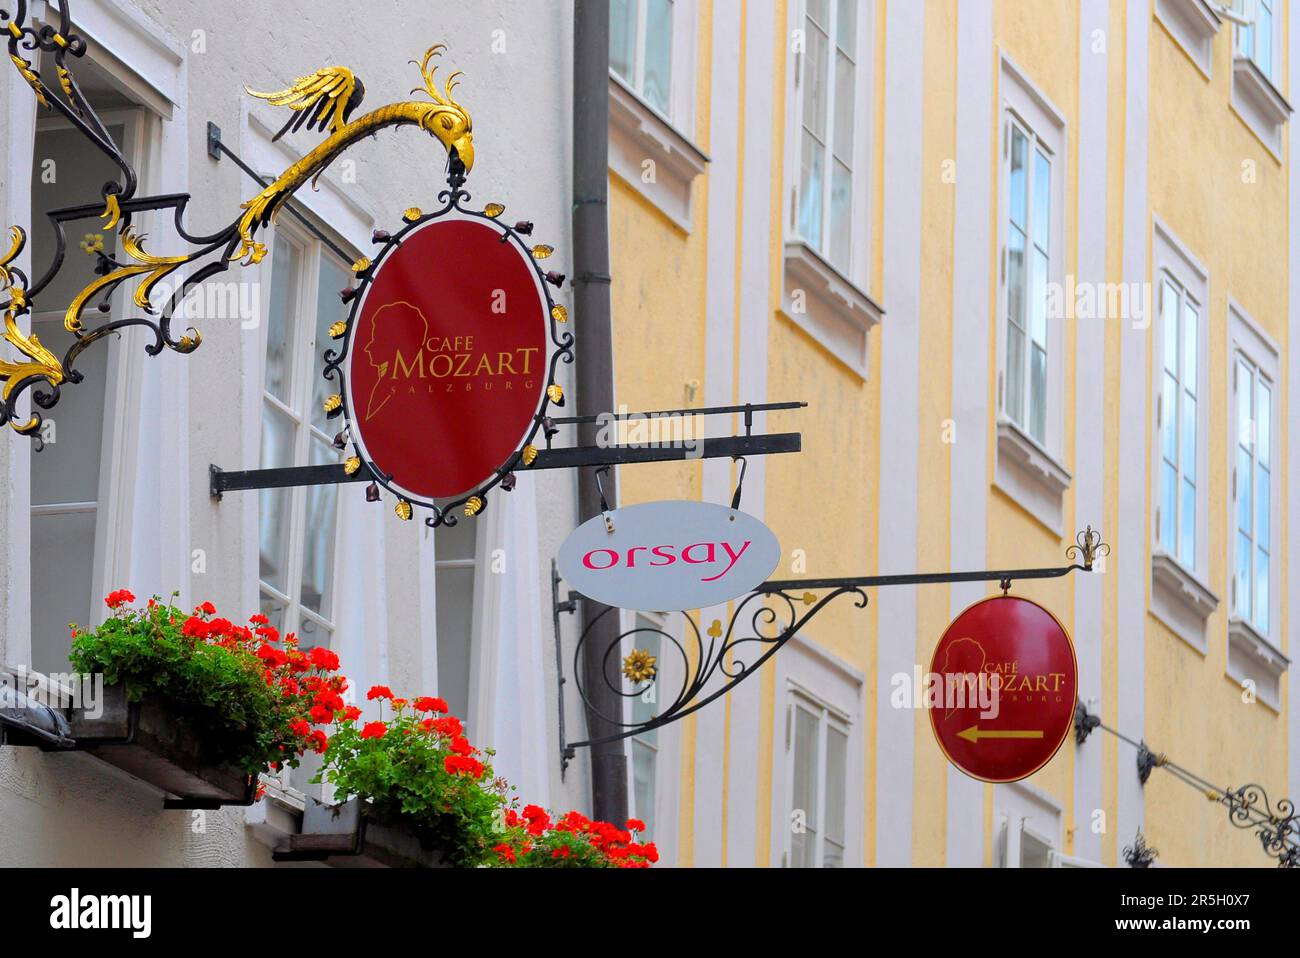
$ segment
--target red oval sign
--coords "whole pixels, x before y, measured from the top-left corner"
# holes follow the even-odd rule
[[[968,775],[987,782],[1019,781],[1042,768],[1055,754],[1071,727],[1077,692],[1077,662],[1069,634],[1053,614],[1033,601],[1018,596],[994,596],[970,606],[951,623],[936,647],[927,679],[937,694],[937,705],[927,689],[931,723],[937,740],[947,759]]]
[[[412,229],[378,265],[361,298],[350,333],[347,382],[352,434],[364,457],[390,478],[388,485],[411,498],[430,499],[460,495],[481,485],[517,451],[533,424],[547,383],[547,300],[528,255],[496,229],[477,219],[444,217]]]

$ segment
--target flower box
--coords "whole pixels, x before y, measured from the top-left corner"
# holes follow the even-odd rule
[[[246,773],[232,765],[210,761],[202,741],[180,722],[167,701],[159,697],[148,697],[137,703],[128,702],[124,684],[104,688],[102,715],[97,719],[87,718],[82,710],[73,710],[69,716],[71,736],[77,743],[75,747],[176,797],[167,803],[169,807],[218,807],[226,805],[252,805],[256,785]]]
[[[383,867],[428,868],[445,867],[441,854],[434,848],[425,843],[405,824],[382,819],[371,806],[356,797],[338,805],[327,805],[310,798],[305,808],[301,834],[289,836],[289,841],[273,852],[275,861],[323,861],[335,867]]]

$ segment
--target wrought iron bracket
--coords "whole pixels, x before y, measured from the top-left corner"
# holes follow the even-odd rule
[[[1122,852],[1124,858],[1130,867],[1142,869],[1151,867],[1159,853],[1157,849],[1147,844],[1140,828],[1138,828],[1133,844],[1125,847]]]
[[[647,722],[629,722],[624,714],[612,716],[595,709],[583,684],[582,655],[596,623],[617,609],[605,608],[578,638],[572,657],[578,692],[587,708],[621,731],[598,738],[569,743],[564,736],[563,657],[559,619],[559,578],[552,568],[557,670],[560,686],[561,729],[560,744],[562,764],[572,758],[575,749],[628,738],[663,726],[692,714],[722,696],[760,668],[823,609],[844,595],[853,597],[856,608],[866,607],[869,588],[994,580],[1009,586],[1010,581],[1055,578],[1077,571],[1092,571],[1095,558],[1110,551],[1090,525],[1066,551],[1067,558],[1079,561],[1060,567],[768,581],[734,604],[729,620],[715,619],[703,628],[689,612],[682,611],[682,640],[663,629],[643,626],[620,632],[603,652],[603,661],[612,667],[611,658],[622,661],[622,678],[617,684],[609,678],[618,671],[604,668],[605,679],[622,703],[643,695],[660,681],[663,666],[634,645],[636,636],[649,633],[659,636],[661,654],[675,663],[671,685],[658,700],[661,707]],[[633,647],[624,650],[625,640]]]
[[[1074,729],[1076,744],[1080,746],[1084,744],[1091,733],[1100,723],[1100,718],[1089,713],[1082,701],[1076,701],[1074,716]]]

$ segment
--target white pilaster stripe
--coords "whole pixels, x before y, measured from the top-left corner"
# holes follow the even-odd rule
[[[1300,125],[1293,121],[1288,124],[1289,145],[1287,151],[1289,186],[1288,196],[1289,240],[1288,256],[1290,283],[1288,294],[1288,335],[1286,341],[1286,389],[1289,424],[1300,422],[1300,243],[1296,242],[1300,226],[1300,168],[1295,159],[1300,153]],[[1300,505],[1295,485],[1287,488],[1286,515],[1286,552],[1287,578],[1284,602],[1287,635],[1296,636],[1296,607],[1291,603],[1300,596]],[[1300,696],[1293,670],[1287,684],[1288,762],[1288,796],[1300,795]],[[1293,3],[1288,10],[1289,92],[1300,90],[1300,9]],[[1300,463],[1300,429],[1290,428],[1287,432],[1287,474]],[[1284,650],[1293,661],[1297,658],[1293,640]]]
[[[1146,466],[1119,470],[1119,526],[1114,535],[1116,550],[1110,567],[1117,576],[1118,621],[1118,727],[1130,736],[1142,734],[1144,715],[1145,584],[1149,573],[1147,505],[1151,494]],[[1151,17],[1148,3],[1129,3],[1127,11],[1123,236],[1122,240],[1123,280],[1129,283],[1148,283],[1148,239],[1151,227],[1148,214],[1148,36]],[[1148,329],[1135,329],[1127,320],[1120,326],[1120,409],[1143,410],[1148,409]],[[1144,817],[1142,786],[1135,772],[1132,748],[1118,745],[1118,819],[1109,837],[1119,849],[1133,838]],[[1124,464],[1147,463],[1148,455],[1145,415],[1120,415],[1118,460]]]
[[[886,103],[884,155],[884,305],[889,314],[881,325],[880,448],[890,453],[880,476],[878,567],[882,573],[915,571],[917,560],[918,396],[924,53],[924,4],[889,3],[886,12],[885,73]],[[873,598],[877,603],[876,841],[876,865],[901,867],[911,863],[914,712],[890,707],[890,676],[900,672],[910,675],[916,659],[916,588],[879,589]]]
[[[1078,165],[1077,215],[1078,229],[1077,284],[1105,281],[1106,256],[1107,87],[1109,46],[1094,51],[1094,36],[1099,30],[1104,41],[1108,30],[1108,12],[1106,0],[1083,0],[1080,9],[1080,90],[1076,156]],[[1101,319],[1075,319],[1075,451],[1072,469],[1075,485],[1075,527],[1090,525],[1104,533],[1104,437],[1105,323]],[[1079,697],[1096,715],[1102,705],[1102,577],[1074,575],[1075,609],[1073,633],[1079,668]],[[1075,752],[1074,797],[1075,855],[1099,861],[1102,856],[1102,836],[1091,829],[1092,811],[1103,807],[1101,740],[1091,739]]]
[[[992,158],[994,130],[989,106],[995,102],[992,0],[970,0],[957,6],[956,173],[953,245],[952,354],[952,412],[956,440],[951,449],[950,479],[953,507],[950,523],[950,567],[956,569],[985,568],[987,555],[987,495],[957,496],[958,490],[983,487],[987,471],[989,408],[989,330],[991,219],[996,171]],[[947,822],[945,863],[950,866],[982,867],[984,844],[983,785],[949,764],[947,768]],[[982,583],[955,583],[949,589],[953,617],[987,592]]]

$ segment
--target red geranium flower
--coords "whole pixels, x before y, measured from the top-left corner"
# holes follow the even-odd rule
[[[627,831],[634,832],[644,831],[646,827],[643,821],[636,819],[628,819],[626,823]]]
[[[125,589],[120,589],[112,592],[105,598],[105,602],[108,607],[112,609],[116,609],[122,605],[135,602],[135,596],[129,591]]]
[[[448,705],[442,698],[425,696],[416,699],[414,703],[414,708],[419,711],[428,711],[444,713],[449,711]]]
[[[264,614],[258,613],[250,617],[249,622],[258,625],[264,625],[269,624],[269,619]]]
[[[326,648],[314,647],[308,653],[311,664],[317,668],[328,671],[337,670],[340,666],[340,660],[336,653]]]
[[[346,720],[354,721],[361,717],[362,711],[359,707],[353,706],[347,706],[344,710],[344,715]]]
[[[456,736],[453,740],[449,747],[452,752],[462,756],[468,756],[472,755],[474,751],[473,747],[464,736]]]
[[[209,632],[208,623],[197,617],[190,617],[184,624],[182,628],[182,635],[188,637],[201,639],[206,638]]]
[[[381,722],[370,722],[365,725],[359,737],[365,739],[371,738],[378,739],[383,737],[387,731],[387,726]]]
[[[318,724],[323,724],[332,720],[334,713],[328,708],[322,705],[317,704],[312,706],[309,711],[312,721]],[[362,738],[367,736],[363,733]]]
[[[311,735],[309,736],[311,745],[317,753],[321,753],[325,752],[328,746],[328,741],[327,737],[323,731],[317,729],[312,731]]]
[[[216,608],[210,601],[206,601],[196,607],[196,611],[201,612],[207,615],[212,615],[216,613]]]
[[[507,863],[514,864],[516,861],[516,856],[512,848],[508,845],[503,843],[496,846],[492,849]]]
[[[393,693],[389,687],[380,685],[375,685],[367,692],[367,700],[384,699],[393,699]]]

